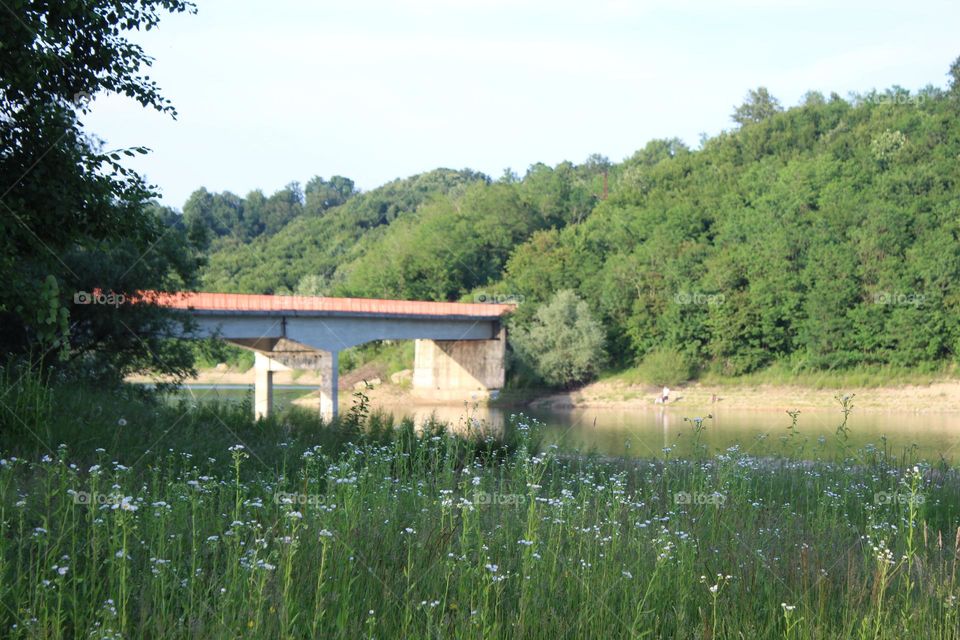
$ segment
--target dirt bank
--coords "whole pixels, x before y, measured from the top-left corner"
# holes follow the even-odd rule
[[[671,389],[669,406],[709,407],[713,406],[732,409],[782,411],[790,409],[834,410],[838,408],[837,393],[855,395],[854,406],[857,411],[960,412],[960,381],[950,380],[924,385],[910,385],[869,388],[819,389],[796,386],[764,385],[754,386],[747,385],[715,386],[695,384]],[[530,404],[544,408],[627,408],[652,406],[659,391],[658,387],[609,382],[598,382],[568,393],[552,394],[535,400]]]

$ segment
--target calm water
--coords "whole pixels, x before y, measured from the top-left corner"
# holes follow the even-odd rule
[[[713,412],[713,419],[703,422],[706,428],[700,440],[712,451],[738,445],[748,453],[765,454],[794,449],[796,445],[787,442],[790,418],[783,412],[704,409],[677,405],[666,408],[612,409],[522,410],[544,423],[544,440],[565,450],[598,453],[607,455],[662,456],[664,447],[671,447],[677,456],[690,451],[693,434],[692,423],[683,420]],[[897,454],[915,446],[916,457],[936,461],[942,457],[951,462],[960,460],[960,413],[857,412],[856,407],[848,422],[850,446],[859,447],[872,445],[882,449],[885,437],[887,449]],[[411,416],[419,423],[433,416],[464,430],[481,420],[499,429],[517,409],[508,409],[459,406],[392,406],[381,408],[396,417]],[[836,447],[836,429],[842,418],[838,411],[806,411],[799,416],[797,441],[804,443],[803,453],[812,457],[818,449]],[[248,398],[252,403],[252,387],[237,385],[188,385],[182,393],[199,401],[214,400],[236,402]],[[314,391],[314,386],[275,386],[274,405],[283,411],[295,399]]]

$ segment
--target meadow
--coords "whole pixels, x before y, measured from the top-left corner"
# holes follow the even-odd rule
[[[960,538],[960,478],[947,463],[930,464],[884,445],[850,448],[842,413],[834,440],[808,441],[798,416],[782,434],[741,447],[712,452],[699,443],[711,420],[691,418],[685,444],[666,448],[658,458],[601,458],[539,445],[537,422],[515,414],[506,434],[493,434],[481,423],[415,425],[368,412],[362,398],[337,424],[324,425],[298,410],[255,424],[242,405],[171,406],[129,390],[115,393],[25,380],[4,387],[0,483],[0,635],[13,638],[900,638],[959,638],[957,561]]]

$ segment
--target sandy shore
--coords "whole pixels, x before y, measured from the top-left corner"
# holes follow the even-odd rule
[[[709,386],[694,384],[672,389],[669,405],[697,407],[718,407],[743,410],[782,411],[793,409],[816,410],[838,410],[837,394],[854,395],[853,403],[856,411],[937,412],[960,412],[960,381],[949,380],[925,385],[910,385],[887,387],[833,389],[815,389],[799,386],[751,385]],[[653,406],[660,388],[618,383],[598,382],[568,393],[551,394],[533,401],[533,405],[546,408],[624,408]]]
[[[704,386],[698,383],[672,389],[669,405],[703,408],[713,407],[745,410],[782,411],[790,409],[819,410],[836,410],[839,406],[835,397],[840,389],[815,389],[801,386],[759,385]],[[841,389],[844,394],[855,394],[854,405],[857,411],[876,411],[925,413],[960,411],[960,380],[946,380],[926,385],[909,385],[882,387]],[[512,403],[520,405],[527,404],[543,408],[604,408],[623,409],[652,407],[659,388],[646,385],[632,385],[614,382],[597,382],[571,392],[550,394]],[[232,384],[253,385],[254,371],[208,369],[201,371],[198,377],[188,382],[195,384]],[[408,389],[387,383],[367,393],[373,403],[382,405],[427,404],[422,398],[413,399]],[[278,385],[320,385],[319,377],[311,371],[274,373],[274,383]],[[344,376],[341,380],[341,402],[348,401],[353,389],[352,376]],[[130,377],[130,382],[153,382],[146,377]],[[297,402],[309,404],[311,400],[309,396]]]
[[[252,368],[246,371],[211,369],[201,370],[198,376],[188,380],[186,384],[233,385],[253,385],[255,381],[255,372]],[[279,371],[274,373],[273,380],[276,385],[320,385],[321,379],[313,371]],[[126,381],[136,383],[154,383],[155,379],[144,376],[129,376]]]

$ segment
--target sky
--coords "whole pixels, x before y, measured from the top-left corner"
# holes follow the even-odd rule
[[[161,190],[163,204],[179,208],[197,187],[244,194],[259,187],[269,194],[294,180],[304,184],[313,176],[347,175],[363,190],[438,167],[477,169],[497,179],[507,167],[522,175],[532,163],[581,162],[595,152],[619,162],[654,138],[678,137],[696,148],[702,133],[714,135],[733,126],[729,116],[751,88],[765,86],[786,106],[796,105],[808,90],[846,95],[898,85],[913,90],[929,85],[946,87],[948,65],[960,55],[960,1],[843,2],[839,0],[393,0],[302,1],[198,0],[197,14],[165,16],[158,29],[133,36],[156,61],[147,71],[178,110],[177,119],[149,111],[123,96],[98,95],[83,123],[111,149],[144,144],[152,153],[129,163]]]

